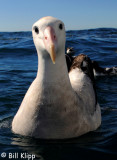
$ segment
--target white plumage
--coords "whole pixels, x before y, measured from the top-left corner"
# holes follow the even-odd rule
[[[34,43],[36,47],[38,55],[38,69],[37,76],[29,88],[24,98],[18,111],[13,120],[12,124],[12,128],[13,132],[23,135],[46,139],[61,139],[77,137],[88,132],[96,129],[100,126],[101,122],[101,114],[99,105],[96,101],[95,93],[93,85],[91,80],[83,70],[79,68],[72,68],[69,74],[68,74],[65,57],[65,28],[63,22],[55,18],[51,17],[44,17],[35,23],[32,28],[33,37]]]

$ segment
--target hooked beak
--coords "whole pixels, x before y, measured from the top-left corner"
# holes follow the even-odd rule
[[[44,41],[45,47],[48,52],[50,55],[51,59],[53,63],[54,65],[55,63],[56,54],[55,51],[56,37],[54,29],[50,26],[48,26],[44,31]]]

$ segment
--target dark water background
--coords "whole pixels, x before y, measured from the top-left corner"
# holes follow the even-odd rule
[[[87,134],[75,139],[62,141],[44,141],[22,136],[16,135],[12,133],[11,128],[11,124],[13,117],[18,109],[23,98],[25,93],[36,75],[37,69],[37,56],[35,48],[33,43],[32,36],[31,32],[1,32],[0,35],[0,154],[6,151],[7,157],[3,158],[0,155],[0,159],[6,159],[8,159],[8,153],[13,152],[35,154],[38,160],[87,160],[85,159],[113,160],[113,159],[117,160],[117,75],[113,76],[106,76],[96,77],[96,83],[98,98],[98,100],[101,106],[102,116],[102,124],[100,128],[93,132]],[[88,55],[91,59],[99,62],[100,66],[104,67],[108,67],[117,66],[117,29],[110,29],[102,28],[100,29],[96,29],[73,31],[67,31],[66,35],[67,39],[66,43],[66,47],[74,47],[75,51],[75,55],[78,55],[80,53],[84,53]]]

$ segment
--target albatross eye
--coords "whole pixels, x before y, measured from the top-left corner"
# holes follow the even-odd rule
[[[63,26],[60,22],[59,27],[59,29],[62,30],[63,28]]]
[[[37,26],[36,27],[35,25],[34,30],[37,34],[39,34],[39,30]]]

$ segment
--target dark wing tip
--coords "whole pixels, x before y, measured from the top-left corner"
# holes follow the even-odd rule
[[[68,68],[68,72],[69,72],[74,59],[71,55],[65,54],[67,67]]]

